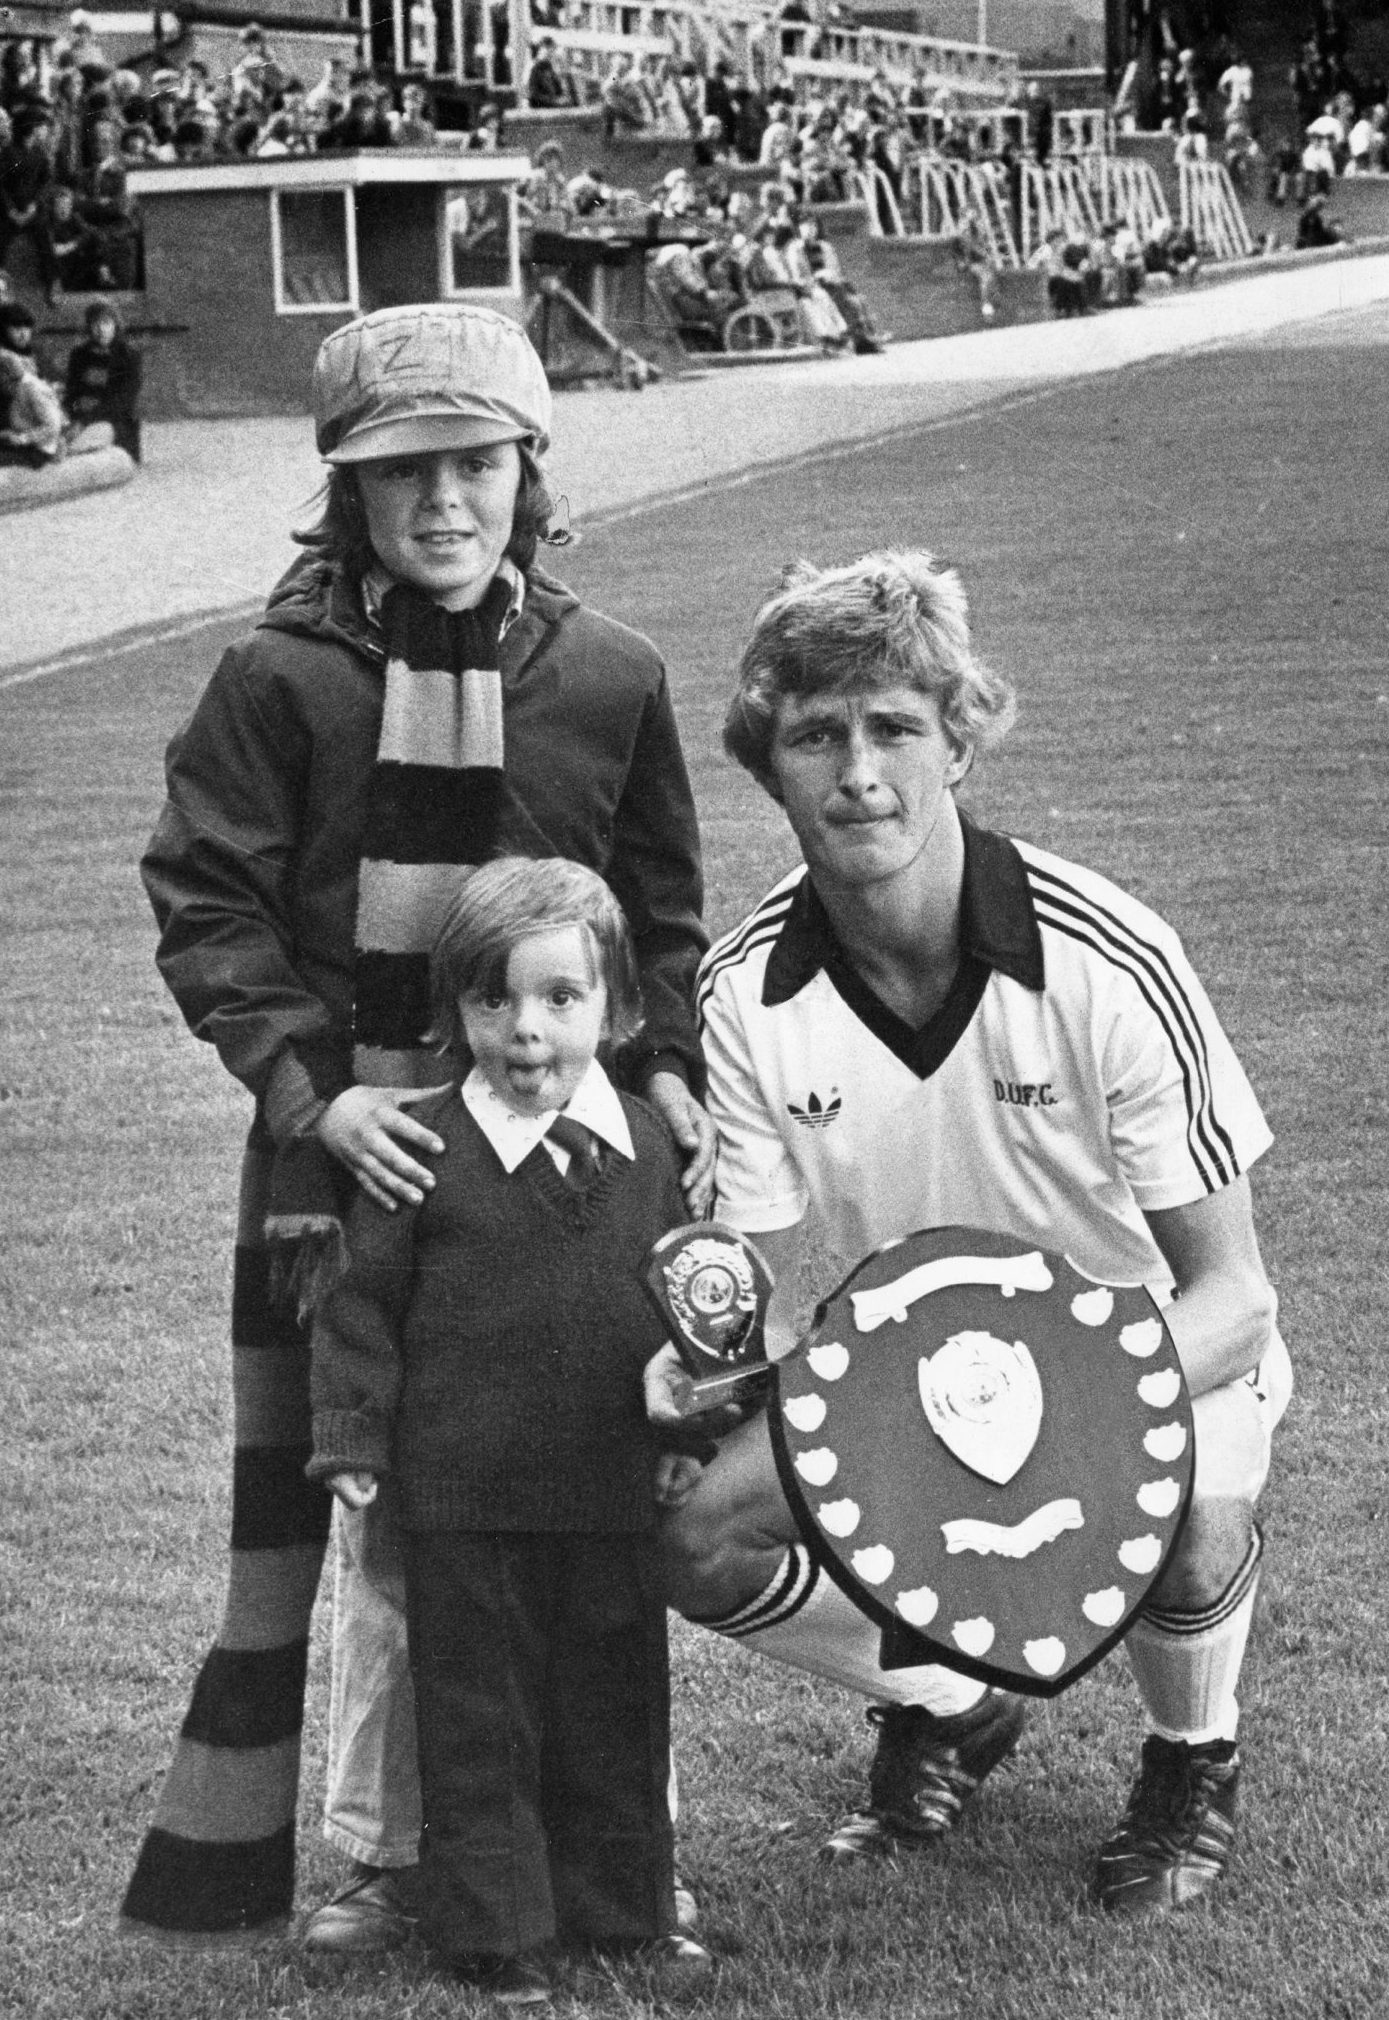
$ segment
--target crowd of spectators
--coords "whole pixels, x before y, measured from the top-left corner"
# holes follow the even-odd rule
[[[0,267],[5,267],[17,239],[29,240],[42,286],[51,300],[59,291],[122,290],[139,285],[140,239],[137,213],[127,190],[127,171],[138,164],[281,157],[368,147],[429,148],[439,140],[424,85],[408,81],[397,92],[367,70],[336,56],[325,61],[320,77],[307,82],[280,61],[266,32],[252,23],[240,33],[238,59],[224,77],[215,78],[197,57],[177,68],[157,65],[143,73],[114,65],[99,44],[89,18],[79,10],[41,72],[33,42],[17,37],[0,48]],[[500,139],[500,113],[486,105],[462,146],[495,151]]]
[[[564,232],[584,223],[613,223],[648,241],[652,275],[659,292],[687,340],[702,348],[726,348],[731,318],[747,332],[775,330],[779,337],[830,353],[881,351],[884,338],[809,209],[780,179],[765,180],[756,194],[733,189],[719,174],[672,169],[648,192],[611,185],[596,164],[567,175],[561,143],[551,140],[539,147],[533,173],[522,194],[526,211],[538,228]]]
[[[1172,134],[1178,161],[1223,161],[1237,190],[1249,193],[1261,187],[1276,206],[1297,205],[1310,224],[1299,223],[1299,242],[1329,242],[1303,234],[1321,229],[1316,222],[1335,177],[1383,173],[1389,166],[1389,82],[1379,70],[1351,64],[1346,22],[1334,0],[1318,0],[1287,81],[1296,121],[1270,138],[1263,134],[1254,71],[1246,53],[1225,35],[1183,43],[1169,7],[1155,16],[1161,44],[1144,123]]]

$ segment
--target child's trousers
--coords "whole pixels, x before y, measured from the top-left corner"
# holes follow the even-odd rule
[[[558,1939],[621,1942],[651,1938],[673,1930],[673,1847],[669,1805],[669,1680],[665,1603],[653,1536],[415,1530],[405,1534],[407,1613],[416,1701],[423,1808],[421,1930],[430,1947],[445,1960],[479,1952],[509,1955]]]

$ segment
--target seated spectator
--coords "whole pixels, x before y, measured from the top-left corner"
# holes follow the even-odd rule
[[[345,116],[348,108],[350,68],[345,58],[335,56],[326,60],[320,80],[305,94],[305,106],[311,118],[317,123],[320,134],[326,131]]]
[[[57,393],[39,374],[31,357],[0,347],[0,465],[43,468],[57,461],[63,452],[64,415]]]
[[[91,304],[85,315],[87,338],[73,347],[68,357],[64,385],[64,404],[74,426],[86,427],[98,422],[110,423],[115,443],[138,463],[141,459],[141,437],[138,410],[142,371],[141,355],[123,336],[115,309],[105,303]]]
[[[1262,153],[1247,123],[1233,120],[1227,123],[1224,146],[1224,161],[1234,186],[1242,192],[1252,192],[1259,178]]]
[[[652,192],[650,214],[658,221],[687,219],[696,215],[703,207],[702,199],[693,182],[689,171],[682,168],[676,168],[669,171]]]
[[[577,96],[572,75],[553,38],[547,36],[539,39],[535,45],[527,77],[527,100],[531,107],[539,109],[555,109],[576,104]]]
[[[36,319],[32,310],[19,300],[5,299],[0,305],[0,350],[19,357],[33,368],[45,381],[54,381],[57,375],[47,354],[39,349],[36,338]]]
[[[1300,153],[1296,143],[1284,136],[1274,149],[1267,190],[1268,201],[1276,207],[1283,208],[1294,193],[1300,170]]]
[[[750,291],[791,290],[795,297],[802,340],[829,353],[846,347],[850,341],[848,326],[823,286],[815,278],[790,218],[779,224],[767,218],[756,227],[744,272]]]
[[[1306,196],[1299,214],[1295,243],[1296,249],[1309,249],[1330,246],[1346,242],[1346,234],[1338,222],[1327,215],[1325,210],[1326,196],[1318,191]]]
[[[477,109],[472,127],[467,134],[465,145],[467,151],[491,153],[500,152],[502,145],[503,112],[499,103],[489,100],[480,105]]]
[[[389,121],[379,101],[378,88],[366,77],[357,80],[350,89],[346,112],[324,129],[319,142],[319,151],[353,151],[389,147],[392,143]]]
[[[253,144],[250,150],[257,159],[273,159],[289,157],[293,152],[293,127],[290,118],[285,113],[275,113],[266,123],[263,129],[253,136]]]
[[[789,110],[778,103],[770,106],[768,122],[762,132],[757,160],[761,168],[779,168],[790,152],[793,134]]]
[[[146,123],[126,124],[121,137],[120,161],[127,167],[139,166],[159,159],[157,140],[153,127]]]
[[[97,261],[95,244],[92,235],[78,214],[76,194],[67,184],[55,182],[45,192],[40,214],[44,254],[43,264],[48,276],[49,300],[59,290],[75,292],[96,286]]]
[[[614,188],[604,180],[601,168],[592,164],[570,179],[566,194],[577,218],[591,217],[611,204],[615,194]]]
[[[547,220],[552,225],[565,223],[576,214],[564,170],[565,166],[563,148],[557,140],[545,141],[537,150],[531,174],[519,192],[521,202],[531,218]]]
[[[683,330],[703,332],[711,338],[715,348],[721,347],[723,324],[744,297],[740,288],[714,285],[696,250],[682,243],[668,244],[651,255],[651,270],[661,296]]]
[[[818,222],[813,216],[804,216],[797,225],[797,237],[807,272],[827,293],[844,321],[855,351],[860,354],[881,353],[884,344],[856,287],[845,277],[835,248],[822,237]]]
[[[1131,218],[1127,218],[1114,226],[1111,241],[1111,251],[1122,276],[1121,301],[1130,304],[1136,302],[1143,289],[1147,271],[1141,243]]]
[[[416,82],[407,82],[401,89],[401,112],[393,127],[393,139],[400,148],[431,150],[438,145],[437,128],[428,113],[426,88]]]
[[[1209,157],[1209,144],[1204,121],[1198,111],[1189,111],[1183,120],[1181,132],[1174,151],[1174,159],[1178,164],[1205,162]]]
[[[1154,223],[1144,244],[1144,264],[1147,275],[1166,274],[1175,280],[1193,282],[1199,268],[1199,253],[1194,234],[1189,228],[1169,223]]]
[[[1326,131],[1315,132],[1309,127],[1301,158],[1301,189],[1304,198],[1313,194],[1328,195],[1336,170],[1335,152],[1330,136]]]
[[[1029,265],[1044,270],[1047,276],[1048,297],[1054,313],[1063,318],[1082,316],[1088,312],[1086,281],[1089,265],[1087,249],[1080,241],[1069,241],[1064,230],[1055,227],[1029,261]]]
[[[704,117],[699,137],[695,141],[693,154],[695,168],[705,169],[727,165],[730,158],[728,145],[722,121],[712,112]]]
[[[199,164],[216,160],[215,128],[196,117],[188,117],[180,120],[174,132],[173,142],[175,161],[184,164]]]

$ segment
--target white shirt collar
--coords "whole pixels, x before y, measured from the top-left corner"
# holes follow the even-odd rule
[[[372,624],[379,624],[381,604],[385,596],[399,581],[378,561],[374,561],[361,581],[361,592],[364,610]],[[505,637],[519,617],[524,606],[527,585],[525,578],[505,554],[495,571],[509,584],[509,602],[501,627],[501,638]]]
[[[462,1085],[462,1100],[510,1174],[545,1137],[546,1130],[560,1111],[548,1110],[536,1115],[519,1115],[500,1098],[475,1065]],[[601,1140],[627,1158],[634,1159],[635,1153],[628,1124],[618,1094],[601,1065],[594,1059],[562,1113],[592,1130]],[[545,1145],[552,1152],[558,1147]]]

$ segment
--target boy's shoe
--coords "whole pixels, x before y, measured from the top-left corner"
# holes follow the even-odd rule
[[[1094,1882],[1094,1895],[1102,1906],[1116,1912],[1140,1915],[1173,1910],[1204,1894],[1224,1872],[1233,1842],[1240,1761],[1234,1741],[1217,1741],[1194,1746],[1153,1735],[1144,1740],[1141,1765],[1120,1825],[1099,1851]]]
[[[482,1992],[492,2004],[510,2010],[549,2008],[552,2002],[552,1987],[549,1975],[540,1959],[534,1953],[504,1956],[487,1953],[475,1953],[454,1958],[448,1967],[454,1977]]]
[[[665,1936],[622,1944],[599,1943],[595,1952],[611,1965],[637,1970],[655,1997],[693,1997],[709,1989],[716,1974],[716,1960],[709,1950],[689,1936],[677,1932]]]
[[[870,1773],[870,1807],[847,1817],[823,1847],[820,1855],[833,1863],[884,1857],[940,1839],[953,1828],[965,1803],[994,1768],[1014,1751],[1024,1728],[1027,1712],[1021,1699],[1005,1692],[991,1691],[966,1712],[944,1717],[917,1706],[870,1707],[867,1717],[879,1727],[878,1747]]]
[[[408,1885],[415,1869],[388,1870],[358,1862],[347,1884],[330,1901],[308,1915],[300,1934],[301,1946],[313,1952],[340,1954],[364,1954],[398,1948],[408,1940],[416,1920],[409,1904]]]

